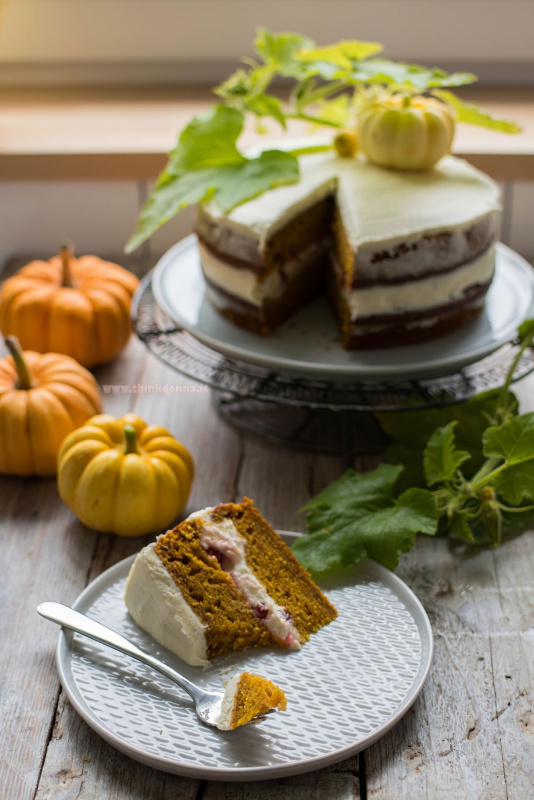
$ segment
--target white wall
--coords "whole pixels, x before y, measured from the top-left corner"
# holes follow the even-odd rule
[[[448,65],[500,65],[510,81],[509,68],[516,64],[515,81],[533,80],[534,56],[532,42],[534,23],[534,2],[530,0],[8,0],[0,33],[0,66],[15,80],[17,67],[29,78],[43,79],[56,63],[69,63],[75,80],[87,80],[87,64],[94,68],[100,79],[127,80],[128,64],[136,81],[142,79],[144,70],[155,79],[193,81],[200,75],[211,81],[205,64],[224,63],[224,72],[243,55],[251,53],[254,30],[261,24],[275,30],[297,30],[323,43],[344,38],[359,38],[383,42],[390,57]],[[499,80],[501,70],[493,69],[492,80]],[[33,65],[40,67],[32,73],[27,71]],[[70,77],[64,70],[63,80]]]
[[[6,10],[0,50],[2,61],[53,61],[185,59],[194,60],[236,58],[250,51],[255,28],[260,24],[277,30],[286,29],[299,31],[324,42],[345,38],[362,38],[384,42],[391,56],[428,59],[531,60],[534,7],[530,0],[377,0],[10,0]]]
[[[126,181],[0,182],[0,268],[9,258],[21,256],[47,258],[57,251],[63,239],[73,240],[77,254],[92,253],[120,259],[126,242],[133,231],[140,206],[149,189],[145,182]],[[195,210],[189,208],[162,229],[142,251],[143,257],[153,253],[154,260],[177,241],[192,231]]]

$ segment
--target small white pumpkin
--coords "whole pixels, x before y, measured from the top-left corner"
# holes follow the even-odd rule
[[[435,163],[449,152],[453,141],[455,124],[450,110],[445,104],[434,99],[421,96],[412,97],[399,95],[391,95],[377,100],[364,107],[359,113],[357,119],[357,131],[359,147],[371,162],[380,166],[403,170],[422,171],[431,169]]]

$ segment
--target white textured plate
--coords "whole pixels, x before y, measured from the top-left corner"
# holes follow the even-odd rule
[[[340,345],[337,324],[326,298],[317,299],[265,338],[236,327],[213,309],[206,297],[196,236],[192,235],[172,247],[161,259],[155,269],[152,282],[155,297],[159,306],[170,319],[209,347],[227,356],[281,372],[303,374],[309,377],[340,377],[365,380],[445,374],[482,358],[513,339],[520,323],[534,312],[534,270],[522,257],[503,244],[497,244],[496,274],[487,296],[485,311],[471,324],[453,334],[423,343],[403,347],[362,351],[346,351]]]
[[[62,685],[75,709],[106,741],[133,758],[152,767],[185,776],[218,780],[256,780],[280,777],[321,768],[353,755],[378,739],[398,721],[418,697],[430,668],[433,647],[431,627],[424,609],[409,588],[393,574],[373,561],[363,562],[348,582],[322,585],[338,611],[338,618],[314,635],[301,651],[255,650],[220,658],[206,669],[187,666],[138,627],[128,615],[123,600],[125,583],[134,555],[101,574],[80,596],[73,607],[114,629],[203,686],[219,690],[233,673],[246,669],[274,680],[287,693],[288,711],[271,716],[261,724],[232,732],[220,732],[200,724],[190,701],[179,688],[140,663],[82,636],[60,632],[56,658]],[[297,534],[283,533],[289,543]]]

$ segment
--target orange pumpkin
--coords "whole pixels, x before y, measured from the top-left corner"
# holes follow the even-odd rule
[[[193,460],[188,450],[165,429],[155,425],[149,425],[136,415],[130,413],[118,419],[106,414],[95,416],[64,440],[58,454],[58,489],[61,498],[86,526],[123,536],[136,536],[159,530],[166,530],[185,507],[189,494],[194,472]]]
[[[138,279],[124,268],[91,255],[74,258],[70,247],[63,246],[58,256],[47,261],[34,261],[25,266],[14,276],[6,280],[0,293],[0,328],[4,335],[16,335],[24,349],[67,354],[75,359],[88,368],[113,359],[127,342],[131,333],[130,306],[132,296],[138,285]]]
[[[12,355],[0,361],[0,473],[23,476],[35,475],[46,476],[55,474],[57,453],[64,438],[88,419],[101,411],[101,401],[97,383],[91,374],[70,357],[55,353],[42,354],[30,351],[23,352],[15,337],[8,337],[5,342]]]

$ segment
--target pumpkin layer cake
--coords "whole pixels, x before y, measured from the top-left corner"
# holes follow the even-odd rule
[[[327,286],[339,320],[343,347],[350,348],[381,347],[420,341],[452,331],[474,319],[481,312],[494,272],[494,244],[498,231],[500,205],[498,184],[466,162],[448,155],[429,172],[402,172],[376,166],[361,158],[341,158],[329,153],[300,156],[300,182],[287,186],[277,187],[223,215],[213,202],[199,209],[197,227],[202,265],[209,299],[218,310],[236,324],[258,333],[267,333],[298,310]]]
[[[133,619],[160,643],[192,665],[207,665],[214,657],[251,647],[276,646],[297,650],[315,632],[336,617],[336,611],[277,534],[262,517],[249,498],[238,504],[223,504],[197,512],[141,551],[134,562],[126,587],[125,603]]]
[[[286,710],[286,699],[282,690],[272,682],[259,676],[244,672],[233,677],[226,686],[222,703],[221,714],[218,727],[222,730],[232,730],[251,721],[258,716],[274,710]]]

